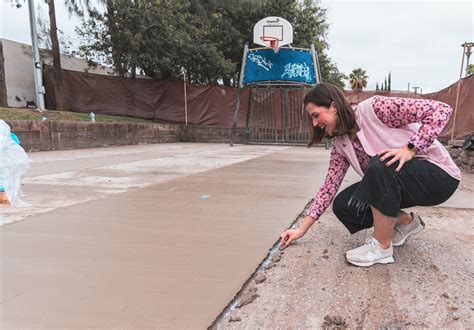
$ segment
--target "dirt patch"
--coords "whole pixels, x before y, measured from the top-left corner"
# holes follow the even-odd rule
[[[340,329],[361,327],[366,328],[400,328],[404,327],[453,328],[468,328],[474,324],[474,290],[471,283],[474,270],[474,258],[472,254],[474,229],[474,210],[420,207],[415,209],[426,223],[426,230],[407,240],[403,246],[395,248],[395,264],[377,265],[367,268],[354,267],[345,261],[344,252],[361,244],[372,231],[367,230],[351,236],[331,212],[327,212],[304,237],[281,253],[274,256],[269,264],[255,279],[259,278],[258,293],[254,292],[257,297],[240,308],[232,311],[220,324],[220,329],[287,328],[321,328]],[[233,317],[241,318],[238,323],[228,321]]]
[[[258,275],[255,279],[255,283],[258,284],[262,283],[266,280],[266,276],[263,274]]]
[[[257,293],[257,287],[253,286],[248,289],[248,290],[244,292],[236,306],[238,308],[240,308],[247,305],[251,303],[259,296]]]
[[[324,321],[322,327],[325,329],[346,329],[347,327],[345,319],[340,316],[330,316],[328,315],[324,317]]]

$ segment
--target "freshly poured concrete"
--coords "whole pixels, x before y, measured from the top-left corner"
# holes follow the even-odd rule
[[[32,165],[22,181],[27,201],[31,206],[26,209],[12,208],[2,209],[0,221],[0,225],[21,220],[29,216],[43,212],[47,212],[58,208],[100,198],[105,196],[164,182],[177,178],[251,159],[278,150],[284,150],[280,147],[263,147],[241,146],[230,148],[226,145],[220,144],[183,144],[167,144],[90,149],[63,151],[29,153]]]
[[[134,148],[126,147],[127,153],[119,154],[112,149],[79,151],[31,154],[34,162],[25,179],[26,201],[34,205],[29,209],[1,209],[2,217],[21,219],[32,213],[26,220],[2,226],[2,273],[1,314],[2,328],[38,327],[43,328],[115,327],[142,328],[206,328],[238,291],[242,284],[255,269],[284,228],[288,226],[312,196],[327,167],[327,151],[319,149],[249,146],[230,147],[223,145],[202,144],[148,145],[143,152],[134,152]],[[176,166],[172,160],[180,157],[182,161]],[[44,209],[37,205],[39,200],[44,203]],[[63,202],[71,206],[57,208]],[[151,181],[159,184],[146,186]],[[110,193],[129,189],[123,193]],[[56,209],[44,213],[49,207]]]
[[[0,213],[4,221],[24,220],[1,227],[2,264],[1,317],[1,328],[202,328],[208,327],[236,293],[265,256],[284,228],[288,227],[322,183],[327,169],[328,154],[326,150],[295,147],[237,146],[233,148],[220,144],[168,144],[162,145],[40,153],[31,154],[33,165],[25,179],[26,201],[33,205],[27,209],[1,208]],[[351,171],[343,185],[351,183],[358,177]]]

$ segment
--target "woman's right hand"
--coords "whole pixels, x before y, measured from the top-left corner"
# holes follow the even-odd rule
[[[297,229],[290,229],[284,230],[286,231],[281,234],[281,240],[280,245],[281,249],[283,249],[287,247],[294,241],[304,236],[305,232],[300,228],[295,228]]]

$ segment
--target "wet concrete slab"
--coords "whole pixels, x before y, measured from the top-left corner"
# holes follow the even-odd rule
[[[30,154],[34,164],[25,177],[26,201],[33,205],[26,209],[0,209],[0,218],[11,223],[1,227],[2,285],[0,296],[2,328],[204,328],[210,325],[255,270],[284,229],[291,224],[322,183],[328,164],[328,151],[319,148],[250,146],[231,147],[214,144],[171,144],[165,145],[94,149]],[[463,206],[471,205],[468,189],[459,193],[468,195],[453,198],[454,203]],[[345,178],[343,187],[359,179],[352,170]]]
[[[2,226],[2,328],[38,327],[43,328],[113,327],[146,328],[204,328],[210,325],[260,263],[283,229],[289,226],[314,193],[315,186],[321,183],[325,169],[318,167],[328,155],[324,149],[254,147],[236,160],[235,149],[209,153],[206,162],[202,158],[202,149],[188,158],[200,158],[196,163],[204,164],[211,158],[221,163],[226,158],[233,158],[233,164],[198,169],[195,174],[189,169],[183,172],[178,165],[167,168],[181,174],[157,184],[138,187],[125,185],[126,193],[87,192],[89,186],[82,186],[82,193],[90,199],[84,202],[66,195],[69,205],[46,212],[38,212],[22,221]],[[71,171],[63,160],[60,170],[33,167],[26,179],[29,196],[42,190],[47,194],[57,187],[64,191],[77,186],[71,183],[72,177],[61,175],[66,172],[81,173],[75,178],[94,177],[98,166],[133,169],[130,163],[140,163],[139,156],[115,156],[115,161],[105,157],[83,158],[84,164],[73,163]],[[108,177],[113,177],[118,169],[109,169]],[[215,145],[201,146],[211,152]],[[55,175],[55,180],[45,179],[44,175]],[[52,162],[59,162],[58,155],[50,158]],[[146,161],[159,164],[157,158]],[[125,180],[113,182],[119,187]]]
[[[79,203],[168,181],[178,178],[244,161],[279,150],[283,150],[287,147],[244,146],[238,145],[233,148],[222,144],[177,143],[167,144],[77,150],[30,153],[32,164],[22,181],[25,199],[30,205],[28,209],[9,208],[1,210],[0,225],[19,221],[36,214]]]

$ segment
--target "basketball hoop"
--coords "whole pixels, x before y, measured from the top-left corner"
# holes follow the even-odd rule
[[[274,49],[276,53],[278,51],[278,47],[279,41],[278,37],[268,36],[261,36],[260,39],[270,48]]]
[[[280,47],[291,44],[293,41],[293,29],[290,23],[285,19],[281,17],[271,16],[262,19],[255,24],[253,31],[253,41],[255,44],[263,46],[274,49],[277,53]]]

